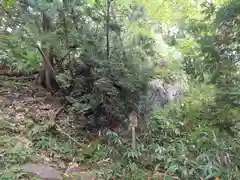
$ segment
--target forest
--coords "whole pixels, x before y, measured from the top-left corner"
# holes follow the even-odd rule
[[[0,180],[84,180],[109,179],[144,180],[150,179],[167,180],[240,180],[240,0],[234,0],[29,0],[0,0],[0,151]]]

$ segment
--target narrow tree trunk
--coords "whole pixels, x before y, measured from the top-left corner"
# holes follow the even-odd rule
[[[44,60],[43,68],[41,70],[37,79],[37,83],[42,86],[47,90],[52,93],[53,93],[59,90],[60,88],[56,80],[53,70],[53,60],[51,55],[50,52],[48,56],[46,56],[47,60]],[[50,66],[48,63],[46,62],[50,62]]]
[[[50,92],[53,93],[59,90],[60,89],[57,83],[54,70],[53,67],[54,67],[53,65],[54,55],[51,47],[47,47],[47,42],[43,42],[43,52],[40,48],[39,50],[42,55],[43,59],[43,67],[39,74],[39,75],[36,81],[37,83],[37,84],[41,85],[45,88]],[[43,12],[43,21],[42,25],[43,29],[43,33],[47,33],[51,31],[51,23],[49,17],[47,17]]]

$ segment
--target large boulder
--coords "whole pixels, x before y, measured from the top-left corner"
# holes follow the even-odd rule
[[[147,96],[146,94],[143,98],[142,96],[141,99],[139,107],[139,114],[140,112],[142,118],[145,119],[149,118],[149,117],[165,107],[169,102],[178,102],[182,99],[184,91],[182,87],[178,84],[176,83],[168,84],[164,82],[160,79],[154,79],[149,82]]]
[[[180,86],[182,85],[180,85],[176,83],[177,84],[165,84],[165,90],[167,93],[167,97],[169,103],[169,101],[180,102],[183,97],[184,93],[184,91],[183,87]]]

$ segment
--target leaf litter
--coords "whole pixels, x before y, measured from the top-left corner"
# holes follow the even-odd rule
[[[66,125],[66,119],[70,119],[68,115],[63,113],[59,113],[63,108],[59,100],[52,100],[55,98],[50,97],[48,93],[27,83],[21,83],[19,84],[5,80],[6,81],[1,82],[5,85],[0,86],[0,160],[0,165],[6,168],[10,168],[10,165],[4,164],[3,162],[7,153],[9,153],[10,148],[21,149],[28,150],[34,147],[34,143],[29,135],[37,124],[49,124],[49,122],[56,120],[56,114],[58,114],[58,126],[60,129],[61,123]],[[25,165],[19,163],[19,165],[25,173],[37,176],[42,179],[47,179],[58,180],[63,179],[63,174],[69,179],[73,179],[73,175],[75,174],[81,175],[81,179],[96,179],[96,175],[87,172],[88,170],[79,166],[78,164],[70,162],[64,162],[59,154],[50,149],[44,150],[40,150],[38,149],[27,158],[27,161],[24,160]],[[0,177],[5,174],[4,170],[0,172]],[[67,133],[63,132],[68,138],[72,138]],[[31,177],[26,179],[32,179]]]

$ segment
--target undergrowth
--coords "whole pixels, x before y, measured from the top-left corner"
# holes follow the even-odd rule
[[[147,131],[144,136],[138,139],[137,149],[132,151],[131,143],[115,134],[111,136],[108,146],[101,147],[101,151],[109,152],[107,156],[115,160],[116,166],[112,169],[112,173],[120,176],[129,177],[129,179],[147,179],[146,176],[149,176],[148,170],[153,171],[160,176],[171,179],[187,179],[191,180],[198,179],[215,179],[220,178],[223,180],[236,180],[240,177],[239,170],[238,145],[239,143],[238,138],[234,138],[225,131],[221,131],[215,126],[214,121],[211,122],[207,117],[209,116],[208,112],[209,106],[214,106],[214,95],[215,89],[210,86],[208,88],[204,87],[196,89],[193,88],[190,96],[186,96],[182,105],[171,105],[154,116],[149,120]],[[202,95],[206,90],[209,92],[208,97]],[[194,100],[191,98],[194,94]]]
[[[169,103],[167,107],[155,114],[144,122],[140,123],[144,132],[137,137],[137,149],[132,149],[131,140],[116,133],[109,133],[103,140],[99,138],[80,147],[69,137],[52,131],[48,124],[50,118],[29,119],[13,109],[9,103],[3,104],[1,98],[0,125],[0,180],[32,179],[20,169],[27,162],[41,163],[46,162],[51,165],[64,170],[73,162],[88,167],[107,179],[111,177],[139,180],[146,179],[150,176],[165,179],[210,180],[214,179],[229,180],[240,180],[239,137],[239,106],[240,102],[239,89],[239,10],[240,4],[238,0],[232,0],[223,4],[204,2],[201,6],[192,8],[199,17],[189,18],[192,14],[188,11],[181,15],[177,31],[162,38],[173,42],[165,54],[156,53],[167,45],[162,41],[161,45],[154,43],[153,31],[160,31],[164,37],[164,31],[174,30],[163,26],[166,22],[176,23],[170,20],[154,22],[145,11],[151,7],[155,10],[159,7],[152,7],[148,1],[136,1],[126,4],[119,0],[111,6],[110,24],[105,22],[105,1],[97,1],[93,3],[73,1],[32,1],[28,5],[17,1],[7,1],[1,4],[4,20],[0,22],[2,29],[13,28],[11,33],[1,33],[0,65],[4,64],[26,70],[38,70],[40,65],[44,64],[41,84],[50,90],[54,89],[49,80],[55,80],[59,85],[59,89],[63,90],[75,116],[79,117],[76,125],[81,125],[83,118],[96,127],[111,126],[118,127],[130,112],[137,109],[140,96],[146,94],[149,80],[154,76],[152,65],[160,59],[168,58],[166,62],[171,61],[169,49],[180,55],[173,62],[173,69],[166,67],[166,71],[157,73],[162,74],[159,78],[167,80],[174,79],[173,75],[182,74],[189,79],[187,91],[181,103],[177,104]],[[21,95],[21,92],[11,93],[9,89],[14,89],[15,84],[9,81],[3,83],[1,93],[16,94]],[[34,122],[43,121],[35,130],[30,128],[25,124],[30,120]],[[112,29],[105,41],[106,34],[105,29],[106,25]],[[33,109],[24,109],[24,105],[20,103],[19,107],[28,113]],[[173,4],[167,1],[168,5],[172,10]],[[54,65],[46,65],[46,59]],[[180,3],[181,8],[177,7],[173,9],[181,9],[185,6]],[[43,25],[49,22],[48,29]],[[6,114],[13,110],[15,114]],[[178,68],[180,63],[185,68]],[[150,5],[143,7],[141,3]],[[43,19],[40,24],[37,19]],[[105,56],[110,49],[110,55]],[[115,18],[114,12],[119,13]],[[27,7],[33,11],[26,11]],[[17,24],[14,19],[19,19]],[[153,28],[158,25],[163,27]],[[156,48],[156,44],[162,47]],[[39,28],[42,22],[43,26]]]
[[[40,134],[38,139],[32,140],[34,139],[29,139],[25,136],[5,131],[5,132],[1,130],[0,143],[1,148],[0,167],[1,171],[0,172],[0,180],[10,180],[29,179],[33,179],[33,177],[29,177],[27,174],[22,171],[22,166],[27,163],[32,162],[38,163],[45,162],[51,162],[54,164],[59,164],[53,161],[59,161],[59,163],[63,161],[68,162],[72,161],[72,156],[77,154],[77,150],[75,149],[70,141],[64,141],[53,135],[44,133]],[[7,128],[5,125],[5,130]],[[3,121],[7,121],[6,119]]]

